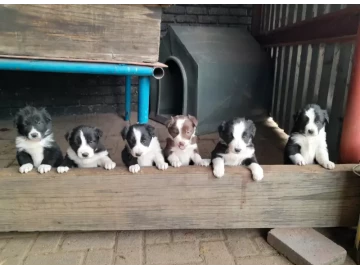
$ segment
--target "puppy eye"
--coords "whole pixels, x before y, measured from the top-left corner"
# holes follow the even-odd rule
[[[141,143],[145,143],[147,141],[145,139],[141,139]]]
[[[242,136],[242,138],[243,138],[247,137],[247,133],[245,131]]]
[[[94,141],[90,141],[89,144],[95,143],[94,142]]]
[[[187,129],[186,134],[190,134],[191,133],[189,129],[188,131]]]

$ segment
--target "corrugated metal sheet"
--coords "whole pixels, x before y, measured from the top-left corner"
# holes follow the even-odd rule
[[[342,121],[344,115],[347,95],[349,84],[354,47],[354,43],[334,43],[330,44],[314,44],[274,47],[268,50],[273,60],[274,72],[273,92],[271,113],[273,118],[286,133],[289,133],[293,124],[293,114],[304,106],[309,103],[317,103],[328,111],[330,118],[330,123],[327,130],[329,150],[330,156],[332,160],[338,160],[338,151],[340,140]],[[346,5],[334,4],[322,5],[318,4],[310,5],[292,4],[290,5],[282,4],[280,5],[264,5],[260,27],[262,33],[276,29],[297,22],[341,9],[346,7]]]

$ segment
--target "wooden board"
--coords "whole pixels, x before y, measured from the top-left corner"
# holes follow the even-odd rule
[[[132,175],[124,168],[118,168],[113,171],[106,171],[102,169],[75,169],[66,174],[61,175],[54,172],[44,175],[33,172],[26,175],[19,174],[16,168],[0,169],[0,231],[124,230],[188,229],[253,228],[294,227],[320,227],[357,226],[360,207],[360,180],[351,170],[353,165],[338,165],[334,171],[328,171],[317,166],[308,166],[304,167],[277,165],[264,165],[265,179],[258,183],[251,180],[249,171],[245,168],[226,168],[226,175],[221,179],[214,178],[209,168],[195,167],[171,168],[164,172],[153,168],[147,168],[137,175]]]
[[[48,59],[71,59],[128,62],[158,62],[161,15],[161,6],[148,7],[141,5],[0,5],[0,54],[5,55],[23,57],[42,57]]]

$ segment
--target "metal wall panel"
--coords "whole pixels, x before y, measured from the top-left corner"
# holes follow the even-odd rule
[[[286,133],[290,133],[293,123],[293,114],[304,106],[309,103],[318,103],[322,108],[327,109],[330,117],[330,123],[327,128],[327,133],[330,157],[334,160],[338,160],[338,149],[340,141],[341,130],[351,72],[352,58],[354,51],[354,43],[337,43],[323,44],[309,44],[289,46],[274,47],[268,50],[273,60],[274,70],[273,92],[272,101],[271,114],[273,118]],[[282,4],[278,5],[264,5],[261,26],[261,32],[263,33],[298,22],[342,9],[347,7],[345,4],[329,4],[325,5],[319,4],[310,5],[306,4]]]

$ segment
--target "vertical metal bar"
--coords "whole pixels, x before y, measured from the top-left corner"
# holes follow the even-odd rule
[[[335,87],[338,69],[339,62],[340,56],[340,47],[338,43],[336,44],[335,44],[333,56],[333,61],[330,74],[330,81],[329,88],[327,96],[326,104],[326,108],[329,114],[331,113],[332,106],[334,94]]]
[[[270,31],[272,30],[272,20],[273,16],[274,8],[275,5],[270,5],[269,10],[270,8],[269,15],[268,26],[267,30]]]
[[[268,27],[269,13],[269,4],[264,4],[264,8],[263,6],[264,11],[264,15],[263,26],[262,31],[263,33],[267,31]]]
[[[312,101],[310,102],[314,103],[317,103],[318,101],[320,85],[321,81],[324,56],[325,48],[325,44],[320,44],[318,54],[316,65],[316,69],[315,74],[316,75],[315,80],[313,94]]]
[[[334,59],[333,60],[334,54],[334,48],[335,48],[334,44],[324,44],[324,55],[322,65],[322,72],[321,74],[319,87],[317,103],[324,109],[326,109],[327,105],[327,99],[331,85],[330,84],[331,73]],[[328,113],[330,113],[329,110]]]
[[[285,130],[286,121],[286,117],[287,111],[286,112],[289,92],[290,78],[292,65],[291,65],[293,57],[293,46],[290,46],[289,48],[289,52],[287,60],[286,82],[285,87],[283,100],[282,104],[282,108],[281,115],[282,119],[280,123],[281,124],[281,128]]]
[[[302,92],[301,103],[301,107],[305,105],[306,101],[307,94],[309,86],[309,81],[311,66],[312,59],[313,53],[312,45],[310,44],[309,43],[307,50],[306,63],[305,67],[304,82]]]
[[[358,163],[360,160],[360,138],[359,134],[360,128],[360,124],[359,120],[360,116],[360,53],[360,24],[358,27],[356,42],[356,46],[354,54],[352,70],[349,92],[348,94],[346,110],[343,124],[341,140],[340,149],[340,156],[341,162],[346,163]]]
[[[126,76],[125,87],[125,121],[129,121],[131,116],[131,76]]]
[[[283,83],[284,73],[285,54],[286,47],[282,47],[279,49],[281,49],[280,68],[279,77],[277,91],[278,95],[277,96],[276,106],[275,121],[279,124],[280,111],[281,101],[281,91]],[[280,56],[280,51],[279,54]]]
[[[282,24],[282,20],[283,12],[284,4],[280,4],[280,6],[278,20],[277,28],[280,28],[282,26],[281,22]]]
[[[272,110],[271,114],[273,118],[274,117],[275,111],[275,105],[277,94],[277,85],[279,74],[278,68],[279,64],[278,65],[279,59],[279,47],[276,47],[275,58],[274,76],[273,86],[272,97]]]
[[[285,21],[284,26],[287,26],[289,21],[289,14],[290,4],[287,4],[286,6],[285,17]]]
[[[139,84],[138,105],[138,121],[140,124],[144,124],[148,122],[149,110],[150,89],[150,78],[148,77],[140,77],[139,80]]]
[[[295,67],[292,67],[296,69],[291,73],[294,73],[293,78],[293,82],[292,86],[290,85],[292,91],[290,91],[289,99],[288,104],[288,108],[289,108],[286,113],[286,122],[285,131],[287,134],[291,130],[293,123],[293,117],[292,117],[295,111],[296,101],[298,89],[299,74],[300,64],[302,53],[302,45],[298,45],[294,53],[294,59],[292,63]]]
[[[274,5],[274,14],[272,22],[272,30],[276,29],[277,25],[276,27],[276,23],[277,19],[276,21],[279,11],[279,5]]]

